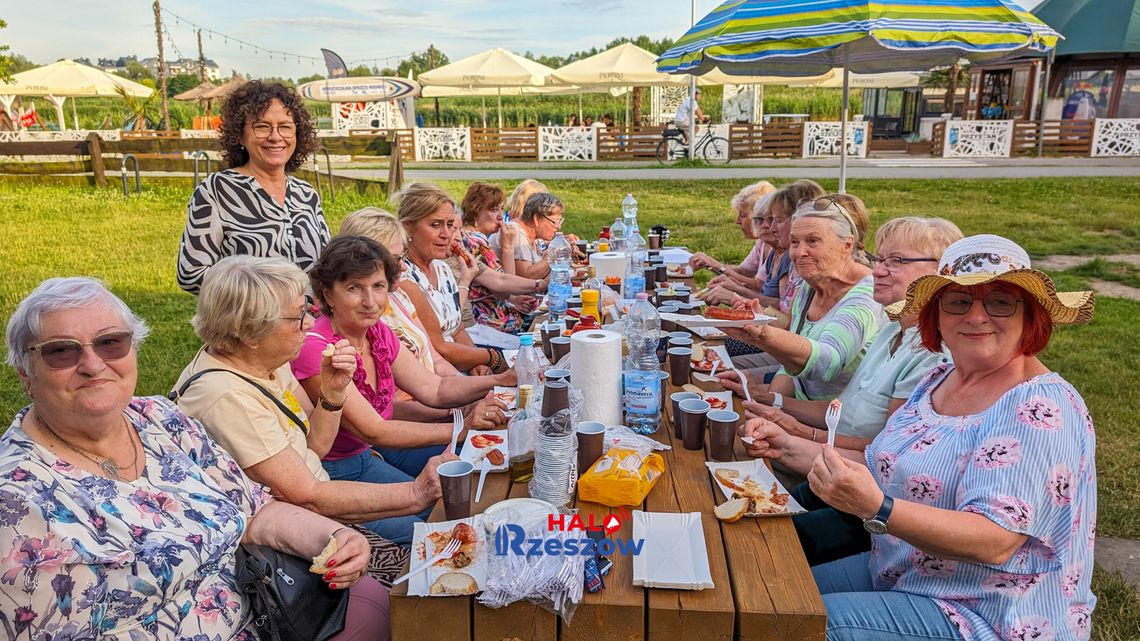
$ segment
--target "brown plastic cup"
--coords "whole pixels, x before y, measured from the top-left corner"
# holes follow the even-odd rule
[[[549,380],[545,383],[541,411],[541,416],[545,417],[549,417],[562,410],[569,408],[569,384],[561,380]]]
[[[679,347],[692,348],[693,343],[693,339],[687,336],[682,338],[678,337],[674,337],[670,336],[668,343],[669,348]]]
[[[556,364],[566,355],[570,353],[571,349],[571,338],[563,336],[558,336],[550,340],[552,353],[551,358],[552,363]]]
[[[679,405],[681,401],[692,399],[700,400],[702,396],[693,392],[675,392],[670,395],[671,409],[671,419],[673,423],[675,438],[682,439],[681,420],[681,412]]]
[[[667,265],[663,263],[655,265],[656,275],[656,282],[665,282],[668,280]]]
[[[559,380],[569,382],[571,373],[569,369],[558,369],[552,368],[545,371],[544,376],[546,381],[550,381]]]
[[[668,365],[671,377],[670,380],[672,384],[679,387],[689,383],[689,379],[691,364],[692,349],[685,347],[675,347],[668,350]]]
[[[545,356],[550,359],[552,355],[551,350],[551,340],[562,335],[562,331],[566,328],[563,321],[555,322],[549,321],[540,325],[540,329],[542,340],[542,349]]]
[[[647,238],[648,239],[649,249],[655,250],[659,250],[661,247],[661,236],[658,234],[649,234]]]
[[[707,415],[711,406],[706,401],[697,399],[687,399],[680,402],[679,406],[681,415],[683,447],[688,450],[703,450],[707,423]]]
[[[655,267],[649,266],[643,268],[643,274],[647,291],[656,284],[656,276],[657,272]]]
[[[578,475],[585,473],[603,454],[604,437],[606,429],[605,423],[594,421],[584,421],[578,424],[577,432],[578,454]]]
[[[711,459],[719,461],[728,461],[732,459],[737,425],[740,419],[739,413],[729,410],[716,410],[708,412],[707,417]]]
[[[454,460],[439,465],[437,469],[440,480],[445,515],[447,520],[465,519],[471,516],[472,476],[474,465],[468,461]]]

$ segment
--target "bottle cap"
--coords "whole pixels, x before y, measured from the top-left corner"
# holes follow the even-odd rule
[[[583,303],[597,303],[600,295],[599,291],[591,289],[582,289],[580,295]]]
[[[533,334],[525,333],[519,336],[520,342],[520,346],[524,347],[529,346],[533,346],[533,341],[534,339]]]
[[[640,292],[636,294],[636,299],[640,301],[643,301],[648,300],[649,295],[645,292]]]

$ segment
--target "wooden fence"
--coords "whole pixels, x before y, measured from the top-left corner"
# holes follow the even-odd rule
[[[1063,156],[1090,156],[1092,147],[1094,120],[1046,120],[1042,129],[1042,123],[1035,121],[1015,121],[1011,149],[1011,156],[1037,156],[1039,136],[1044,140],[1042,146],[1044,155]]]
[[[732,159],[749,158],[798,158],[802,155],[804,128],[802,123],[771,123],[769,124],[734,124],[729,127],[729,139]]]
[[[655,158],[658,144],[663,140],[662,135],[665,127],[659,126],[624,127],[615,126],[598,129],[597,148],[597,160],[650,160]]]

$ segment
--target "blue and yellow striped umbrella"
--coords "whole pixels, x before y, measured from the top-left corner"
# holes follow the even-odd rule
[[[977,63],[995,60],[1023,51],[1047,51],[1056,45],[1059,33],[1010,0],[896,0],[888,3],[853,0],[728,0],[697,23],[657,60],[659,72],[701,74],[714,68],[733,75],[764,75],[805,76],[822,74],[835,67],[843,67],[852,72],[918,71],[951,64],[963,57]]]

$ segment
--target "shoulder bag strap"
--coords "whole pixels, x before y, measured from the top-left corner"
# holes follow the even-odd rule
[[[309,430],[304,421],[261,384],[239,373],[228,369],[216,368],[208,368],[195,373],[176,390],[172,391],[168,396],[169,399],[176,402],[194,382],[206,374],[216,372],[225,372],[241,378],[256,389],[263,395],[270,400],[295,424],[307,435]]]
[[[805,323],[811,303],[813,302],[815,292],[812,288],[807,295],[800,313],[796,328],[794,334],[801,335],[801,331]]]

